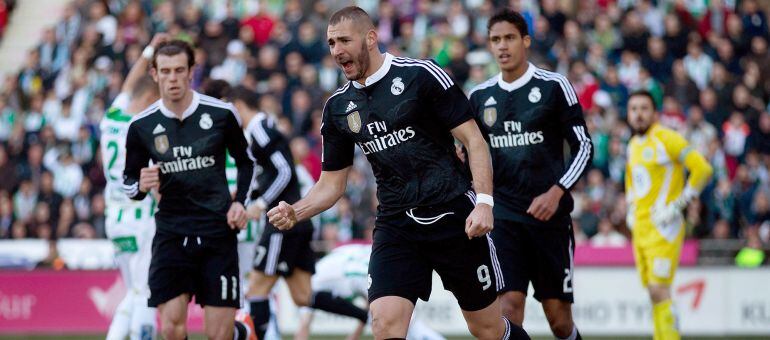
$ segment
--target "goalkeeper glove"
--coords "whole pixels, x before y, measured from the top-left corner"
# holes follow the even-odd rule
[[[679,197],[667,204],[662,206],[658,205],[652,209],[652,219],[655,224],[659,226],[665,226],[675,222],[681,222],[682,216],[682,212],[687,206],[690,201],[697,196],[697,191],[688,185]]]

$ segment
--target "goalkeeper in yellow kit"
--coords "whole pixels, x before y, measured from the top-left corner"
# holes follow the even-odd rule
[[[675,313],[672,307],[670,287],[677,267],[685,232],[682,211],[700,192],[710,179],[713,170],[704,157],[688,145],[687,141],[679,134],[658,124],[653,98],[648,92],[640,91],[630,95],[627,107],[628,121],[634,133],[628,145],[628,162],[626,168],[626,198],[629,205],[627,223],[632,230],[633,246],[637,268],[644,286],[648,289],[653,306],[654,339],[680,339]],[[685,169],[690,173],[689,178],[685,179]]]

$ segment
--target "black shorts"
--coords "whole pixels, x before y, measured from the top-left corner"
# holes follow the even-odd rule
[[[506,286],[499,292],[515,291],[522,292],[526,295],[530,280],[535,290],[534,297],[539,301],[546,299],[556,299],[573,303],[573,287],[572,283],[573,271],[574,236],[570,220],[567,216],[558,221],[535,225],[499,219],[495,219],[495,227],[491,235],[498,253]]]
[[[216,237],[196,236],[183,236],[157,230],[153,240],[152,253],[149,276],[149,284],[151,295],[148,303],[150,307],[156,307],[182,294],[187,293],[195,297],[196,302],[202,306],[211,306],[240,308],[240,289],[237,244],[236,234]]]
[[[445,289],[451,291],[457,299],[461,308],[466,311],[474,311],[482,309],[494,302],[497,296],[496,292],[503,284],[495,254],[491,239],[487,236],[477,237],[469,240],[464,231],[466,218],[475,206],[465,194],[458,197],[442,206],[418,208],[397,215],[378,217],[373,237],[374,241],[369,267],[369,278],[370,286],[368,292],[370,302],[384,296],[400,296],[416,304],[417,298],[427,301],[431,294],[433,269],[439,274]],[[447,213],[451,213],[437,219],[437,217]]]
[[[311,243],[314,229],[311,221],[303,221],[294,226],[290,231],[280,231],[271,224],[267,223],[265,228],[260,238],[254,260],[254,269],[270,276],[278,275],[286,277],[291,276],[295,268],[311,273],[315,273],[315,255],[311,247]]]

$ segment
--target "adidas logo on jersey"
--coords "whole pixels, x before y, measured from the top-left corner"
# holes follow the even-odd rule
[[[346,109],[346,113],[350,112],[351,111],[357,107],[352,101],[350,101]]]
[[[153,134],[158,134],[162,133],[166,131],[164,127],[160,124],[157,124],[153,131]]]
[[[496,105],[497,103],[494,98],[495,97],[489,97],[487,101],[485,102],[485,106],[489,106]]]

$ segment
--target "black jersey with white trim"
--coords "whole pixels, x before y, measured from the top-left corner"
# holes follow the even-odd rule
[[[139,188],[140,171],[151,161],[160,167],[160,195],[159,210],[156,215],[157,228],[167,232],[185,235],[215,236],[235,233],[226,225],[226,215],[233,201],[229,192],[225,172],[225,148],[235,160],[238,171],[236,201],[245,202],[254,170],[254,163],[246,152],[247,144],[240,126],[240,120],[232,105],[193,91],[193,100],[180,119],[163,105],[160,100],[138,115],[134,117],[128,129],[126,145],[126,165],[124,171],[124,190],[131,199],[140,200],[146,196]]]
[[[530,64],[525,74],[510,84],[505,82],[499,74],[474,88],[468,95],[478,124],[489,144],[493,163],[494,177],[495,217],[530,223],[541,223],[526,212],[534,198],[547,191],[555,184],[566,191],[552,220],[567,216],[573,210],[573,201],[569,191],[590,166],[593,153],[593,146],[585,125],[583,113],[575,92],[568,80],[562,75],[544,70]],[[570,156],[565,164],[564,141],[569,144]]]
[[[288,139],[278,130],[274,120],[261,112],[250,121],[246,129],[247,137],[249,141],[249,151],[262,170],[252,184],[250,201],[255,201],[261,198],[270,209],[281,201],[294,202],[300,199],[300,187],[295,170],[293,157],[290,148]]]
[[[451,78],[432,61],[395,57],[386,53],[383,65],[371,76],[366,79],[364,86],[356,82],[349,82],[330,97],[324,107],[321,131],[323,138],[322,166],[324,171],[340,170],[352,164],[355,144],[359,147],[371,164],[377,182],[378,214],[382,216],[402,212],[410,208],[446,203],[470,189],[470,176],[456,155],[451,129],[473,118],[467,98]]]

